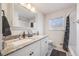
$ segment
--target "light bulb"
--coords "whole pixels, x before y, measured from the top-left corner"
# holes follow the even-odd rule
[[[26,4],[24,3],[19,3],[23,6]]]
[[[32,12],[35,12],[35,8],[33,6],[31,9]]]
[[[19,4],[24,5],[26,3],[21,3]]]
[[[30,9],[31,9],[31,4],[27,4],[27,8]]]

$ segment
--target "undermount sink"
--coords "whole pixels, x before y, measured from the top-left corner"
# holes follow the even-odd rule
[[[5,47],[11,46],[14,47],[24,44],[25,44],[31,41],[33,39],[25,38],[26,39],[20,38],[22,39],[16,38],[18,39],[9,40],[5,41],[4,46],[5,44]]]
[[[35,36],[31,37],[26,37],[25,39],[21,38],[14,39],[5,41],[5,45],[4,43],[5,47],[9,47],[10,46],[14,48],[18,46],[20,46],[24,44],[27,44],[31,41],[38,39],[40,36]]]

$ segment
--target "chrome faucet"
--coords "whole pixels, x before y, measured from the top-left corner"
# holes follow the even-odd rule
[[[30,29],[26,32],[28,32],[27,36],[28,34],[28,37],[32,37],[33,35],[33,33],[31,29]]]
[[[23,32],[22,36],[24,39],[26,35],[25,32]]]

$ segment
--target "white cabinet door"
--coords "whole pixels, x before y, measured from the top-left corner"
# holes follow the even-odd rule
[[[28,46],[27,56],[40,56],[40,41],[38,41]]]
[[[40,56],[40,41],[39,41],[35,43],[34,44],[33,48],[32,48],[34,52],[33,56]]]
[[[48,37],[45,37],[45,38],[41,40],[41,56],[45,56],[47,54],[48,50]]]

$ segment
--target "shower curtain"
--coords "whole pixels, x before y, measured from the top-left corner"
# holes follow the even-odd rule
[[[69,38],[70,26],[70,21],[69,16],[67,16],[66,21],[66,26],[64,38],[63,49],[66,51],[68,51],[68,48]]]

